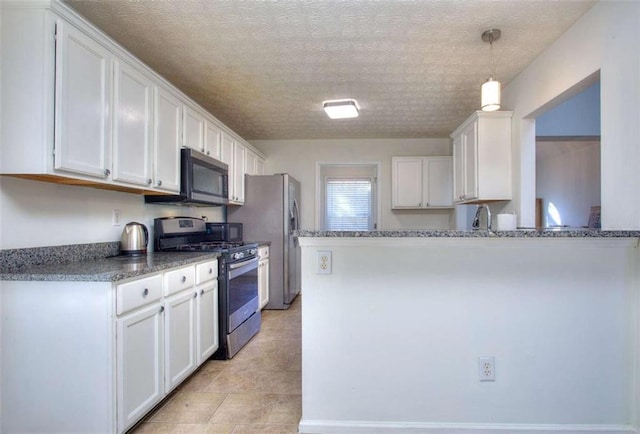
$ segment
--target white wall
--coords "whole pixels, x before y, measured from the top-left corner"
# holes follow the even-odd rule
[[[303,229],[315,229],[319,223],[315,221],[316,183],[316,162],[329,163],[356,163],[361,162],[382,164],[377,186],[381,191],[381,216],[378,229],[448,229],[453,226],[452,220],[452,212],[448,210],[439,210],[435,211],[391,210],[391,156],[434,156],[451,155],[450,139],[445,139],[380,139],[346,140],[296,140],[274,141],[253,141],[252,144],[266,155],[265,173],[273,173],[288,172],[301,182],[301,221]]]
[[[223,217],[222,208],[198,208],[146,205],[142,195],[118,192],[85,187],[62,185],[0,176],[0,249],[7,249],[115,241],[119,241],[124,224],[130,221],[137,221],[146,225],[152,238],[153,219],[157,217],[182,215],[199,217],[206,216],[212,221],[221,221]],[[123,226],[112,226],[112,209],[120,209]]]
[[[534,118],[555,104],[554,99],[599,72],[601,85],[602,223],[604,229],[640,229],[640,105],[640,1],[602,1],[597,4],[505,88],[503,94],[503,108],[514,111],[513,124],[514,200],[504,209],[519,213],[522,226],[533,226],[535,201],[535,139]]]
[[[600,142],[588,141],[545,142],[537,142],[536,175],[536,197],[543,200],[542,212],[543,226],[558,225],[579,227],[588,225],[590,211],[592,206],[600,206]],[[549,204],[553,204],[560,218],[560,222],[555,222],[549,211]]]
[[[637,341],[638,252],[634,240],[588,239],[448,239],[302,238],[303,309],[302,328],[303,349],[303,416],[300,432],[388,433],[392,432],[451,433],[615,432],[635,432]],[[477,365],[479,356],[495,356],[496,382],[479,382]],[[317,250],[332,251],[332,275],[315,273]]]

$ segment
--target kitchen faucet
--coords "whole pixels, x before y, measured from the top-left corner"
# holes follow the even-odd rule
[[[491,232],[492,228],[491,214],[489,206],[486,204],[479,204],[475,216],[472,223],[472,229],[476,230],[480,229],[480,216],[483,209],[486,210],[486,230]]]

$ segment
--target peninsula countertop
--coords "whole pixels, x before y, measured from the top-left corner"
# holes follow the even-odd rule
[[[151,253],[138,257],[115,256],[81,261],[59,262],[53,262],[48,264],[34,265],[3,269],[0,270],[0,280],[25,281],[72,281],[113,282],[157,272],[172,268],[189,265],[198,262],[216,259],[220,254],[209,252],[202,252],[194,253],[188,252],[171,253],[162,252],[158,253]]]
[[[640,238],[640,230],[600,230],[571,228],[569,229],[546,229],[542,230],[530,229],[523,229],[512,231],[463,230],[380,230],[372,231],[331,231],[309,230],[297,230],[294,235],[300,238],[424,238]]]

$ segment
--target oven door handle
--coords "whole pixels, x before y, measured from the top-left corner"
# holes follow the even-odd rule
[[[229,267],[230,270],[233,270],[250,264],[253,262],[257,263],[259,261],[259,257],[254,257],[254,258],[244,261],[230,264]]]

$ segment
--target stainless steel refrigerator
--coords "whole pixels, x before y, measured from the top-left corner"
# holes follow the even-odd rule
[[[288,174],[278,174],[274,175],[249,175],[245,177],[245,202],[243,206],[227,208],[227,221],[243,223],[243,240],[248,241],[270,241],[269,260],[269,301],[265,308],[270,309],[286,309],[301,290],[300,267],[300,247],[292,232],[299,228],[300,183]]]

